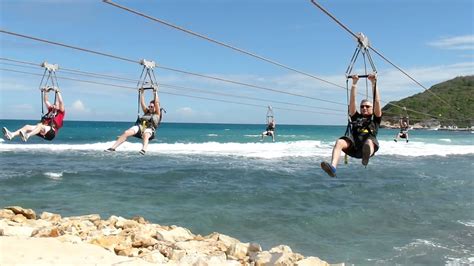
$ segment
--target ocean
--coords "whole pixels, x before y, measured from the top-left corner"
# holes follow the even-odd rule
[[[191,229],[194,234],[207,235],[215,231],[232,236],[243,242],[257,242],[265,249],[282,244],[289,245],[293,251],[308,256],[317,256],[331,263],[343,262],[358,265],[463,265],[474,264],[474,134],[469,131],[462,132],[417,130],[410,131],[410,142],[393,142],[397,130],[381,129],[379,133],[380,150],[365,169],[358,159],[349,159],[349,164],[340,164],[337,178],[329,178],[319,167],[321,160],[330,160],[333,142],[346,131],[344,126],[311,126],[277,125],[276,142],[267,137],[261,142],[259,134],[265,129],[265,125],[163,123],[144,157],[137,152],[141,149],[140,139],[131,138],[113,153],[104,152],[122,132],[133,124],[124,122],[91,122],[65,121],[64,127],[52,143],[33,136],[26,144],[18,138],[12,141],[0,140],[0,207],[14,205],[33,209],[38,213],[46,211],[68,216],[96,213],[105,219],[112,215],[118,215],[128,218],[139,215],[154,223],[165,225],[175,224]],[[1,124],[12,130],[32,121],[0,120]]]

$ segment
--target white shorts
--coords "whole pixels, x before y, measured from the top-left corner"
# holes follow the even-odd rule
[[[133,130],[134,134],[137,134],[139,131],[139,126],[135,125],[136,126],[131,126],[133,127],[129,128],[129,130]],[[146,128],[142,133],[142,135],[146,133],[150,133],[148,134],[153,135],[153,130],[150,128]]]

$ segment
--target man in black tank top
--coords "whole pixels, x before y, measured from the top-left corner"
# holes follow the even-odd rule
[[[325,162],[321,162],[321,167],[326,173],[332,177],[336,177],[336,170],[342,151],[349,156],[357,158],[362,158],[362,163],[365,167],[369,162],[369,158],[375,154],[379,147],[379,144],[376,138],[381,121],[382,115],[379,92],[376,83],[376,74],[370,74],[367,78],[371,81],[374,94],[374,103],[373,103],[366,99],[362,100],[360,104],[360,114],[357,110],[356,105],[357,84],[359,77],[353,75],[349,107],[350,122],[345,135],[337,140],[333,149],[331,163]]]

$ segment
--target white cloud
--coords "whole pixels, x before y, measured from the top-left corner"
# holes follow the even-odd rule
[[[183,116],[189,118],[193,117],[197,114],[192,108],[188,107],[183,107],[176,110],[177,115]]]
[[[86,108],[86,107],[82,101],[81,100],[77,100],[72,104],[71,108],[74,112],[79,113],[90,113],[90,109]]]
[[[442,38],[438,40],[427,43],[431,46],[437,47],[442,49],[457,50],[474,50],[474,35],[462,35],[464,36],[459,36]]]

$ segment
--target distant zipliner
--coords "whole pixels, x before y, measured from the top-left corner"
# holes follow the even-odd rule
[[[124,142],[126,141],[128,137],[133,136],[142,139],[142,148],[139,153],[145,155],[148,147],[149,141],[155,138],[156,131],[160,124],[162,119],[162,112],[166,112],[164,109],[160,108],[160,104],[158,92],[158,85],[153,70],[156,65],[153,61],[142,60],[141,63],[143,68],[139,83],[137,84],[138,90],[138,112],[137,119],[134,126],[125,131],[118,138],[111,148],[106,149],[105,151],[112,152]],[[152,90],[153,94],[153,100],[150,101],[148,106],[145,104],[144,95],[147,90]],[[144,114],[140,116],[140,107]],[[149,82],[146,81],[147,77],[149,78]],[[144,72],[146,76],[142,76]]]
[[[261,137],[261,139],[262,141],[265,136],[271,136],[274,143],[275,139],[275,134],[276,124],[272,107],[270,106],[268,106],[266,118],[266,128],[264,132],[262,132]]]
[[[41,92],[42,108],[42,114],[40,122],[35,125],[25,125],[21,128],[11,133],[5,126],[2,129],[5,139],[11,140],[19,135],[25,143],[31,136],[35,135],[49,141],[53,140],[56,136],[59,130],[63,126],[63,122],[65,115],[65,107],[58,84],[55,72],[58,70],[58,65],[53,65],[43,61],[42,65],[45,69],[39,88]],[[51,104],[48,99],[48,93],[52,91],[55,93],[54,104]],[[46,106],[47,112],[45,115],[44,111],[44,106]]]
[[[352,79],[352,84],[350,92],[350,99],[348,94],[348,123],[345,135],[337,140],[333,149],[331,163],[325,162],[321,162],[321,167],[330,177],[336,177],[336,170],[340,157],[341,151],[352,157],[362,159],[362,165],[367,166],[370,158],[379,148],[379,144],[376,138],[381,121],[382,115],[382,111],[380,101],[380,97],[376,83],[377,79],[375,66],[370,56],[368,39],[360,32],[358,35],[358,45],[352,57],[351,62],[346,71],[346,75],[347,93],[349,93],[349,79]],[[360,104],[360,114],[357,110],[356,105],[357,83],[360,78],[366,78],[371,81],[373,97],[373,103],[368,100],[368,85],[366,81],[366,99],[363,99]],[[356,75],[350,74],[360,52],[363,54],[365,70],[365,75]],[[373,73],[367,75],[367,68],[365,63],[366,55],[371,65]]]
[[[409,133],[408,135],[409,127],[409,119],[408,115],[406,111],[406,107],[403,107],[404,110],[406,115],[400,116],[399,122],[400,132],[397,133],[394,139],[395,142],[397,142],[399,138],[405,139],[408,144],[409,140]]]

